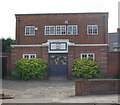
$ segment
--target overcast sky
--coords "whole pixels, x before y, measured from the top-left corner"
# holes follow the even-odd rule
[[[118,3],[120,0],[1,0],[0,3],[0,15],[1,13],[0,20],[0,38],[3,37],[5,38],[10,37],[15,39],[15,14],[39,13],[71,13],[96,12],[109,12],[109,18],[108,31],[111,32],[116,32],[118,27]]]

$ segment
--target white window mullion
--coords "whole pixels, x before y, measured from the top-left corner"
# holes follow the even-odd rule
[[[67,34],[70,35],[77,35],[78,33],[77,25],[68,25],[67,28]]]
[[[25,34],[26,36],[29,35],[27,36],[34,35],[35,35],[35,26],[25,26]]]
[[[36,54],[23,54],[23,58],[32,59],[32,58],[36,58]]]
[[[87,25],[87,34],[90,35],[98,35],[98,25]]]
[[[91,58],[91,54],[92,55],[94,62],[95,60],[95,54],[93,53],[81,53],[81,60],[83,58],[87,58],[88,60],[89,54]]]
[[[55,35],[55,26],[45,26],[45,35]]]

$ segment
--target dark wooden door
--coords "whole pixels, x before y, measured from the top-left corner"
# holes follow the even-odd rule
[[[67,54],[49,54],[49,76],[67,76],[67,66],[68,62],[67,58]]]

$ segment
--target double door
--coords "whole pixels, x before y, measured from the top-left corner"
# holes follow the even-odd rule
[[[67,67],[68,61],[67,54],[49,54],[49,76],[67,76]]]

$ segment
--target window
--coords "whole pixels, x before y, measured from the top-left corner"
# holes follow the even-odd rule
[[[55,35],[55,26],[45,26],[45,35]]]
[[[97,35],[98,33],[98,25],[88,25],[87,28],[87,34],[90,35]]]
[[[87,58],[88,60],[88,57],[92,57],[94,61],[94,53],[84,53],[82,54],[81,55],[81,60],[83,58]]]
[[[25,26],[25,35],[35,35],[35,26]]]
[[[77,35],[77,25],[68,25],[67,28],[67,34],[70,35]]]
[[[56,35],[65,35],[66,33],[66,26],[64,25],[59,25],[61,26],[56,26]]]
[[[119,47],[120,45],[118,42],[114,42],[116,43],[113,43],[113,47]]]
[[[32,58],[36,58],[36,54],[23,54],[23,58],[31,59]]]

